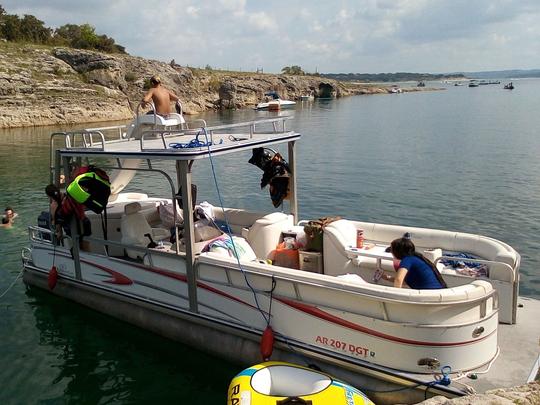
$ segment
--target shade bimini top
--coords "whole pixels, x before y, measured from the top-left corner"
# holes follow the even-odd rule
[[[59,150],[62,156],[83,157],[133,158],[144,159],[171,160],[191,160],[208,158],[210,155],[214,156],[226,154],[294,141],[300,139],[301,134],[286,129],[286,121],[292,117],[282,117],[273,119],[268,119],[202,128],[186,130],[182,129],[165,128],[150,129],[143,131],[139,139],[131,138],[126,138],[125,132],[120,131],[116,138],[107,137],[107,130],[117,130],[126,126],[89,129],[84,131],[55,133],[51,138],[51,148]],[[64,144],[60,147],[54,147],[53,143],[56,137],[64,137]]]

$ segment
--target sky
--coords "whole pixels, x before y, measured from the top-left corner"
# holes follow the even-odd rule
[[[0,0],[7,14],[32,14],[53,29],[65,24],[89,24],[95,27],[97,33],[110,36],[132,55],[169,62],[174,59],[179,65],[249,71],[260,68],[269,73],[279,73],[283,67],[297,65],[306,72],[339,73],[427,72],[439,73],[513,69],[540,69],[540,0],[265,0],[37,0]]]

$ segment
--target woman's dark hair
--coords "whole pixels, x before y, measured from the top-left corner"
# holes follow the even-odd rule
[[[399,238],[392,241],[390,247],[390,251],[396,258],[400,260],[407,256],[415,256],[419,258],[429,265],[438,280],[443,288],[448,288],[446,283],[442,277],[440,273],[434,264],[420,253],[416,252],[414,243],[412,242],[410,234],[406,233],[402,238]]]
[[[2,220],[2,224],[8,224],[10,222],[8,218],[7,217],[3,217]]]
[[[60,191],[57,186],[53,184],[50,184],[46,186],[45,191],[46,195],[48,196],[59,204],[61,203],[61,195]]]

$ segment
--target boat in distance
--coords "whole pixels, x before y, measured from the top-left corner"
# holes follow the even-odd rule
[[[265,93],[265,100],[257,104],[255,108],[257,110],[262,110],[277,111],[281,109],[287,108],[291,108],[295,106],[296,102],[294,101],[282,99],[278,93],[274,91],[269,92]]]
[[[357,219],[338,219],[320,228],[322,247],[311,251],[299,250],[290,239],[301,241],[307,223],[299,218],[297,195],[297,145],[302,135],[287,128],[289,116],[227,125],[190,127],[179,117],[138,116],[131,125],[51,134],[51,181],[61,188],[61,174],[68,178],[74,167],[107,161],[99,166],[110,175],[111,193],[102,221],[101,215],[86,211],[93,228],[82,250],[77,226],[71,226],[71,236],[56,238],[48,227],[29,226],[29,245],[22,253],[24,283],[37,287],[244,366],[259,363],[261,337],[270,325],[276,335],[271,360],[296,362],[300,356],[329,374],[362,389],[375,403],[414,403],[433,395],[457,396],[527,382],[538,363],[537,341],[540,329],[534,315],[540,308],[537,300],[518,297],[520,255],[510,245],[490,237],[453,231],[364,222]],[[288,172],[276,180],[287,182],[288,194],[282,202],[288,211],[256,212],[238,208],[205,204],[205,213],[217,226],[195,219],[198,211],[191,181],[193,164],[211,163],[222,156],[249,152],[275,162],[275,147],[285,148]],[[391,241],[409,231],[418,250],[430,257],[440,270],[449,288],[437,290],[395,288],[380,275],[393,272],[392,256],[385,251]],[[170,188],[166,195],[151,195],[151,184],[146,192],[123,191],[137,171],[164,179]],[[364,230],[364,246],[356,247],[357,230]],[[49,284],[53,265],[59,276],[52,289]],[[232,174],[225,171],[214,173],[215,178]],[[279,262],[277,253],[293,260]],[[172,177],[162,167],[166,166],[176,174]],[[516,363],[521,368],[508,372]]]

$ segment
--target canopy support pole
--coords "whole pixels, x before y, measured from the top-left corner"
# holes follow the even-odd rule
[[[299,219],[298,215],[297,194],[297,189],[296,166],[295,158],[296,146],[296,141],[289,141],[288,144],[288,156],[289,166],[291,173],[289,181],[289,201],[291,214],[293,215],[293,223],[296,224]]]
[[[191,165],[189,161],[185,160],[176,161],[177,179],[182,191],[182,207],[184,215],[184,238],[186,250],[186,271],[188,287],[188,294],[190,311],[197,313],[198,311],[197,286],[197,282],[194,261],[195,257],[194,252],[194,239],[192,194],[191,189]]]

